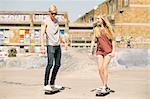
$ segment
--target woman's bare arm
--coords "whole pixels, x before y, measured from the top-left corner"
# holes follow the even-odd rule
[[[93,53],[93,51],[95,43],[95,32],[94,35],[92,37],[91,44],[90,53]]]

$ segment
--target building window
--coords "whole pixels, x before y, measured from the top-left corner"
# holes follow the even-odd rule
[[[94,16],[90,16],[90,21],[89,19],[90,23],[92,23],[94,22]]]
[[[118,4],[118,0],[114,0],[114,4],[113,9],[114,14],[116,14]]]
[[[124,0],[124,6],[127,7],[128,7],[129,3],[129,0]]]
[[[121,0],[120,5],[120,12],[119,10],[120,14],[123,14],[123,0]]]
[[[109,15],[111,15],[113,11],[113,4],[112,0],[110,0],[109,3]]]

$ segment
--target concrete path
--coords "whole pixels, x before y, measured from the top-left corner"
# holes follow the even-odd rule
[[[64,91],[57,93],[53,95],[44,95],[43,89],[43,84],[44,68],[38,69],[28,69],[8,68],[1,68],[0,71],[0,99],[150,99],[150,69],[147,67],[141,67],[137,68],[137,67],[125,69],[111,69],[110,67],[109,85],[114,91],[115,89],[115,93],[112,93],[107,96],[103,97],[97,97],[95,96],[95,92],[89,92],[93,89],[101,86],[99,78],[98,73],[97,71],[82,72],[78,71],[70,72],[59,72],[58,78],[57,79],[57,83],[60,84],[64,85],[65,87],[69,87],[64,90]]]

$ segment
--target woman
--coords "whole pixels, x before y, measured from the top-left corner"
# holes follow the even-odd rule
[[[91,42],[91,48],[90,53],[94,52],[93,51],[93,48],[96,40],[97,44],[97,48],[96,50],[97,60],[99,73],[102,83],[102,85],[101,92],[104,93],[109,89],[107,85],[108,81],[108,65],[112,57],[114,57],[115,53],[115,44],[114,33],[107,18],[103,18],[103,17],[99,15],[97,18],[96,27],[94,29],[94,35]]]

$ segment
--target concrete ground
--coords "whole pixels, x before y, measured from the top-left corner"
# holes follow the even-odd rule
[[[43,84],[44,72],[46,64],[46,57],[36,56],[33,55],[19,56],[13,58],[9,58],[3,61],[0,61],[0,99],[100,99],[98,98],[107,99],[150,99],[150,62],[149,64],[150,56],[150,49],[119,49],[117,56],[111,60],[109,67],[109,87],[115,91],[115,93],[111,93],[104,97],[96,97],[94,92],[89,92],[93,89],[101,86],[100,78],[98,74],[96,60],[96,56],[88,56],[88,49],[70,49],[67,51],[63,50],[62,61],[62,65],[58,74],[57,78],[56,83],[67,87],[66,89],[60,92],[53,95],[45,95],[43,89]]]
[[[8,68],[2,67],[4,68],[0,68],[0,99],[150,99],[150,71],[149,67],[133,67],[127,68],[122,69],[115,67],[117,69],[114,69],[110,68],[109,77],[109,85],[111,89],[115,90],[115,93],[111,93],[108,95],[104,97],[97,97],[95,96],[95,92],[89,92],[93,89],[101,86],[101,83],[99,79],[98,73],[96,70],[90,71],[83,71],[85,72],[77,71],[72,71],[68,72],[60,71],[57,78],[56,83],[64,86],[68,88],[58,93],[51,95],[44,95],[43,86],[44,69],[43,67],[38,69],[30,69],[12,68]]]

